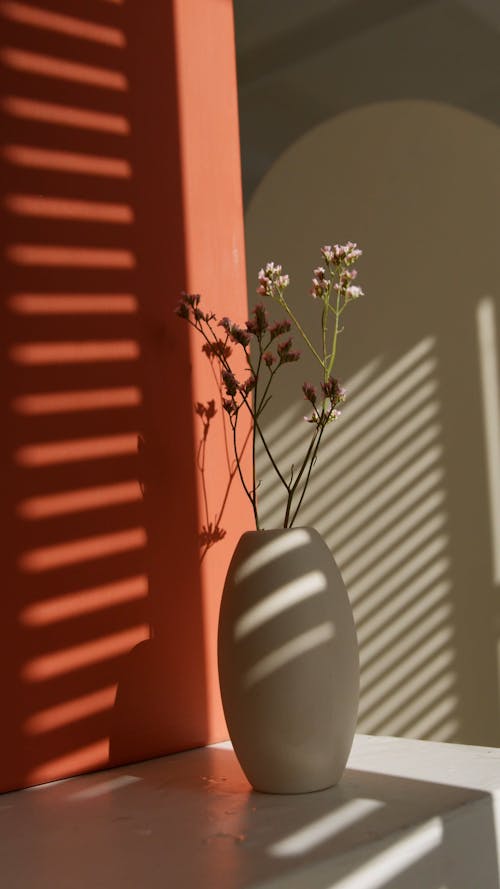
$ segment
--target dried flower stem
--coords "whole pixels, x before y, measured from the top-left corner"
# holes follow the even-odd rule
[[[286,491],[284,527],[292,527],[300,510],[318,454],[325,427],[340,415],[338,405],[345,400],[345,391],[332,375],[337,352],[338,338],[343,329],[338,322],[348,303],[364,294],[353,282],[357,273],[352,267],[362,253],[353,242],[342,245],[326,246],[320,249],[327,268],[315,268],[311,293],[322,302],[321,325],[321,353],[317,348],[288,303],[284,293],[289,284],[289,276],[282,274],[281,266],[269,263],[259,272],[257,293],[272,299],[286,312],[286,319],[270,325],[264,304],[254,306],[251,318],[243,328],[224,317],[217,324],[225,330],[225,336],[220,338],[212,323],[215,319],[214,313],[205,313],[199,308],[200,296],[184,294],[176,312],[201,334],[205,342],[203,349],[211,360],[218,363],[220,370],[220,383],[226,392],[221,404],[227,413],[231,425],[236,469],[232,471],[231,482],[236,470],[252,507],[256,528],[260,528],[258,510],[256,463],[257,438],[259,439],[275,473]],[[297,471],[292,465],[287,482],[267,442],[260,420],[271,399],[270,389],[275,375],[285,364],[297,361],[301,354],[292,349],[292,340],[282,338],[293,326],[322,369],[321,396],[319,402],[315,387],[309,383],[302,385],[303,394],[312,407],[312,415],[306,418],[314,427],[303,458]],[[251,485],[246,482],[241,466],[242,451],[238,453],[238,418],[243,405],[252,419],[252,472]],[[228,360],[235,345],[243,349],[250,376],[245,382],[239,382]],[[249,347],[253,337],[258,350],[254,366]],[[267,378],[263,383],[264,364],[267,371]],[[206,436],[202,443],[204,460]],[[332,332],[330,324],[331,314],[334,318]],[[337,294],[332,305],[332,290]],[[203,488],[203,496],[206,505],[206,492]]]

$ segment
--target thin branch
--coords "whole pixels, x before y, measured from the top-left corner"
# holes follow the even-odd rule
[[[231,419],[231,424],[233,432],[233,444],[236,461],[237,470],[243,487],[246,494],[251,503],[257,530],[259,530],[259,524],[256,506],[255,497],[250,491],[247,486],[243,475],[238,457],[237,442],[236,434],[237,414],[234,423]]]
[[[284,522],[284,528],[288,527],[288,521],[294,495],[306,466],[318,432],[318,427],[316,426],[305,457],[303,461],[297,477],[293,485],[289,490]]]

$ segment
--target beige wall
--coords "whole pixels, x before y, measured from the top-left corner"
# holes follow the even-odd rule
[[[318,263],[320,244],[353,239],[365,249],[359,276],[367,296],[350,307],[339,346],[337,373],[348,384],[349,400],[337,425],[330,427],[300,524],[314,524],[325,536],[343,571],[355,612],[361,649],[362,685],[359,731],[500,746],[499,673],[500,526],[498,522],[500,444],[498,363],[500,311],[500,128],[492,121],[440,101],[397,99],[375,102],[336,114],[297,139],[271,166],[248,203],[246,225],[250,299],[255,288],[254,272],[268,259],[282,262],[292,276],[291,296],[301,317],[314,325],[318,305],[307,296],[311,268]],[[314,381],[315,372],[306,359],[301,368],[285,367],[286,381],[267,431],[286,466],[307,431],[300,388],[303,379]],[[262,463],[262,506],[267,527],[279,523],[278,494]]]

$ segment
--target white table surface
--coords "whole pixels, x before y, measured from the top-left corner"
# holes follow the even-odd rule
[[[252,793],[227,743],[0,796],[0,887],[7,889],[272,889],[495,889],[500,888],[500,749],[357,735],[344,777],[337,787],[312,794],[287,796]]]

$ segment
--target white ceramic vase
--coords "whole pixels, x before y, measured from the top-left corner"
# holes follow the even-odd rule
[[[274,793],[301,793],[319,790],[336,784],[343,773],[352,744],[357,716],[359,692],[359,664],[357,640],[351,608],[340,572],[324,540],[313,527],[246,532],[239,541],[228,570],[221,604],[218,641],[219,678],[226,721],[236,755],[249,781],[256,790]]]

